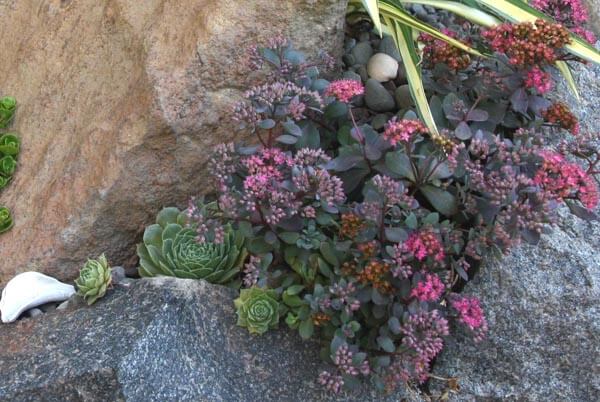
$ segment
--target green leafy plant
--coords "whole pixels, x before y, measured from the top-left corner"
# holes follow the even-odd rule
[[[20,141],[18,137],[15,133],[0,133],[0,190],[6,187],[12,178],[17,165],[17,160],[20,148]],[[12,97],[4,97],[0,99],[0,129],[4,129],[12,122],[16,107],[16,100]],[[0,233],[5,232],[11,228],[13,224],[12,217],[10,217],[10,213],[6,207],[1,207],[7,215],[10,221],[10,225],[4,225],[0,224]]]
[[[9,209],[5,207],[0,206],[0,234],[5,232],[12,228],[13,224],[13,221],[12,216]]]
[[[176,208],[163,208],[157,217],[157,223],[146,228],[143,238],[143,243],[139,244],[137,250],[140,260],[139,274],[143,277],[166,276],[195,279],[203,279],[212,283],[225,284],[235,279],[247,255],[244,245],[244,236],[230,226],[225,227],[223,232],[205,242],[199,242],[196,228],[192,225],[188,225],[186,215]]]
[[[95,303],[98,299],[103,297],[111,283],[112,278],[111,271],[112,271],[104,254],[96,260],[92,259],[88,260],[80,271],[80,274],[75,283],[78,289],[77,293],[87,301],[88,305]]]
[[[19,153],[20,147],[20,141],[15,133],[7,133],[0,136],[0,154],[4,154],[4,155],[16,157]]]
[[[16,108],[16,99],[9,96],[4,97],[0,98],[0,128],[6,128],[11,122],[15,112]]]
[[[248,289],[242,289],[239,297],[234,302],[237,312],[238,318],[237,325],[247,328],[250,333],[260,335],[271,329],[278,327],[280,305],[279,305],[277,292],[261,288],[253,287]]]
[[[16,168],[17,163],[15,159],[11,156],[7,155],[0,158],[0,175],[1,175],[8,178],[11,177],[14,172]]]

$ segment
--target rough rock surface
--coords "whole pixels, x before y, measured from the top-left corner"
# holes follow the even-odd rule
[[[163,205],[185,205],[187,198],[205,188],[207,181],[205,165],[212,145],[233,138],[235,134],[228,116],[231,103],[248,82],[247,71],[243,62],[247,46],[281,32],[314,56],[321,49],[334,52],[341,48],[345,0],[255,0],[244,2],[237,0],[52,0],[44,1],[0,0],[0,36],[3,42],[0,60],[0,94],[14,95],[20,103],[14,128],[21,134],[23,144],[19,168],[12,183],[1,195],[0,202],[13,210],[16,227],[0,238],[0,285],[20,271],[37,270],[66,279],[72,278],[80,264],[89,257],[106,251],[112,263],[121,264],[135,253],[133,246],[143,228]]]
[[[596,34],[600,34],[600,0],[584,0],[585,5],[586,4],[589,11],[590,23],[590,27]]]
[[[478,295],[486,312],[490,329],[488,339],[477,346],[466,335],[451,339],[438,361],[435,370],[439,376],[458,376],[462,391],[450,400],[465,401],[597,401],[600,394],[600,274],[600,222],[587,223],[563,211],[560,223],[550,234],[543,236],[539,247],[521,246],[501,261],[493,261],[485,264],[478,277],[466,286],[466,294]],[[560,97],[569,103],[580,118],[583,129],[600,132],[600,118],[597,112],[598,97],[600,93],[600,66],[582,66],[575,68],[581,94],[581,102],[577,103],[563,83],[559,87]]]
[[[399,401],[402,395],[385,397],[367,388],[336,398],[322,390],[314,380],[319,372],[318,344],[302,342],[297,334],[286,330],[271,331],[260,337],[250,336],[245,329],[235,326],[236,319],[232,301],[235,291],[201,281],[166,278],[137,280],[128,287],[118,285],[92,307],[69,308],[64,312],[52,312],[39,317],[23,319],[13,324],[0,326],[0,400],[16,402],[25,401],[126,401],[130,402],[175,401],[372,401]]]

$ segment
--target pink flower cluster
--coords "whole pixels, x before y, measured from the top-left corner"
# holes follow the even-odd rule
[[[426,274],[424,281],[420,281],[412,290],[410,296],[416,298],[421,301],[435,301],[439,300],[445,290],[445,286],[438,276],[434,274]]]
[[[591,44],[595,44],[597,40],[596,36],[593,32],[582,27],[575,27],[571,30],[578,35]]]
[[[404,119],[400,120],[394,117],[386,124],[383,136],[393,147],[400,142],[409,142],[415,134],[425,134],[429,132],[425,126],[421,121]]]
[[[558,200],[576,196],[586,208],[593,209],[598,205],[600,197],[598,188],[592,176],[588,174],[578,165],[568,161],[561,155],[551,151],[545,150],[538,153],[543,160],[541,168],[537,172],[534,178],[534,183],[542,188],[554,198]]]
[[[413,255],[417,260],[422,261],[428,256],[432,257],[437,261],[441,261],[445,258],[445,254],[443,246],[439,238],[433,231],[425,229],[418,232],[413,232],[405,242],[403,245],[403,249]]]
[[[278,148],[265,148],[258,154],[252,155],[242,160],[242,163],[248,171],[248,175],[244,181],[244,190],[253,194],[253,198],[262,199],[268,197],[271,192],[275,190],[272,185],[283,178],[283,174],[279,168],[291,165],[291,159]]]
[[[325,92],[325,96],[330,96],[334,97],[338,100],[345,103],[349,103],[353,97],[364,94],[364,87],[360,81],[349,79],[343,79],[334,81],[329,85]]]
[[[474,297],[456,297],[451,301],[451,305],[459,314],[459,321],[466,325],[469,329],[475,333],[475,340],[480,341],[483,339],[488,328],[486,320],[478,298]]]
[[[539,94],[544,94],[551,90],[553,86],[553,81],[551,75],[538,67],[534,67],[528,71],[526,77],[525,81],[525,85],[529,88],[535,88]]]

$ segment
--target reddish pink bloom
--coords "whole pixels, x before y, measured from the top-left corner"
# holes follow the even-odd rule
[[[586,208],[593,209],[597,206],[600,198],[598,189],[594,179],[583,170],[579,165],[569,162],[561,155],[552,151],[544,150],[539,153],[543,160],[541,168],[537,172],[534,178],[534,183],[542,188],[554,198],[558,200],[576,196]]]
[[[483,32],[482,35],[490,44],[491,48],[498,52],[503,53],[507,55],[511,64],[518,66],[523,66],[534,65],[542,63],[553,63],[559,58],[559,51],[562,47],[570,42],[570,35],[567,29],[562,25],[549,22],[544,20],[539,19],[534,22],[524,22],[517,24],[512,24],[506,23],[495,26]]]
[[[553,82],[552,78],[550,74],[542,70],[538,67],[534,67],[528,71],[525,81],[525,85],[529,88],[535,88],[541,95],[551,90],[553,86]]]
[[[459,314],[459,321],[466,325],[471,330],[475,332],[476,336],[475,340],[482,340],[488,328],[486,320],[478,298],[474,297],[457,297],[451,300],[451,305]]]
[[[398,121],[396,117],[394,117],[386,124],[383,136],[393,147],[399,142],[408,142],[416,134],[424,134],[428,133],[428,130],[421,121],[404,119]]]
[[[325,92],[325,96],[332,96],[336,98],[342,102],[349,103],[353,97],[364,94],[364,87],[360,81],[348,79],[343,79],[334,81],[329,85]]]
[[[439,300],[445,289],[444,285],[437,275],[433,274],[427,274],[424,281],[420,281],[415,288],[413,288],[410,295],[416,298],[421,301],[434,301]]]
[[[412,233],[403,245],[404,250],[414,255],[417,260],[421,261],[429,256],[432,257],[437,261],[442,261],[445,257],[445,253],[442,245],[439,239],[435,233],[429,230],[423,230],[421,231]]]

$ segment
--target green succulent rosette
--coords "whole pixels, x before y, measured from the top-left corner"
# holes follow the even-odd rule
[[[195,229],[186,225],[187,216],[176,208],[164,208],[158,215],[156,223],[146,228],[143,238],[143,242],[137,246],[137,253],[140,259],[139,275],[143,277],[170,276],[193,279],[203,279],[214,284],[227,284],[239,273],[247,254],[244,244],[244,236],[229,225],[225,227],[224,239],[222,243],[209,242],[199,243]]]
[[[10,181],[10,178],[6,178],[2,176],[0,176],[0,190],[7,186],[9,181]]]
[[[14,157],[18,155],[20,148],[20,141],[18,137],[15,133],[7,133],[0,136],[0,156],[6,155]]]
[[[277,293],[273,290],[254,287],[247,289],[241,289],[239,298],[234,300],[234,304],[236,308],[238,317],[237,325],[243,327],[247,328],[250,333],[261,335],[269,330],[278,326],[279,318],[279,303],[277,299]]]
[[[112,281],[111,270],[104,254],[96,260],[88,260],[80,272],[80,276],[75,282],[78,289],[77,293],[85,299],[89,305],[93,304],[98,299],[104,296],[108,287]]]
[[[0,206],[0,234],[5,232],[11,229],[13,225],[13,221],[11,213],[9,209],[5,207]]]
[[[12,176],[16,168],[17,163],[15,159],[11,156],[10,155],[6,155],[6,156],[0,158],[0,175],[4,176],[4,177],[8,178]]]
[[[9,125],[15,112],[16,108],[16,99],[7,95],[6,97],[0,98],[0,128],[4,128]]]

